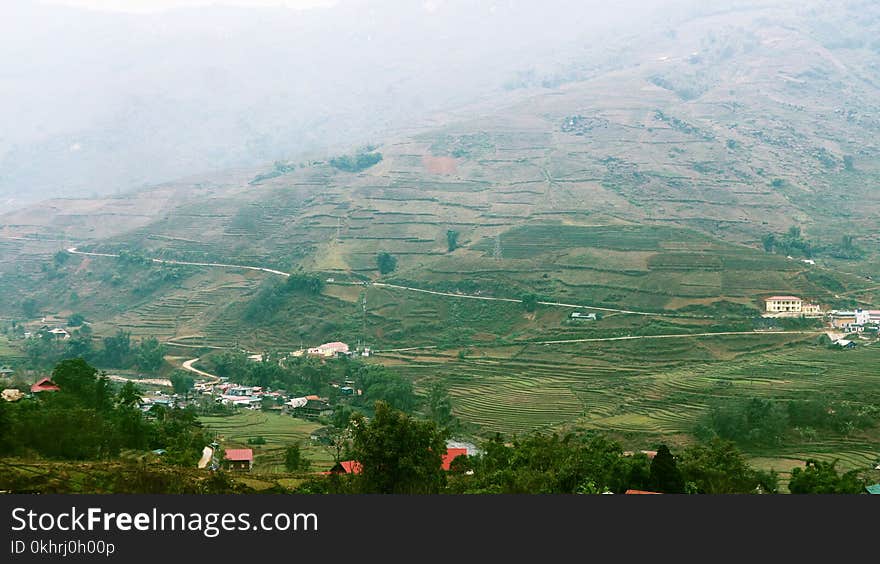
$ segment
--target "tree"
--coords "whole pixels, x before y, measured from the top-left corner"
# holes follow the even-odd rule
[[[352,455],[362,466],[362,472],[357,478],[361,493],[411,494],[426,494],[439,493],[445,484],[445,474],[441,467],[443,455],[446,449],[444,433],[438,429],[435,423],[416,420],[404,413],[393,409],[386,403],[378,401],[375,405],[375,415],[369,422],[361,415],[355,415],[352,423],[353,437]]]
[[[809,458],[804,468],[794,468],[791,473],[791,478],[789,482],[789,490],[794,494],[856,494],[863,493],[866,484],[858,478],[858,472],[854,470],[839,475],[836,466],[838,459],[828,463]]]
[[[448,390],[444,384],[439,381],[435,381],[429,387],[427,396],[428,412],[430,418],[441,428],[445,428],[449,427],[454,423],[455,419],[452,413],[452,408],[451,401]]]
[[[39,307],[35,299],[31,298],[28,298],[23,301],[21,305],[23,314],[27,318],[34,318],[38,316],[39,312]]]
[[[131,358],[131,333],[120,329],[115,336],[103,338],[104,352],[104,362],[109,366],[117,368],[124,368],[130,365]]]
[[[309,461],[302,455],[300,444],[296,442],[295,444],[288,446],[285,451],[285,467],[288,472],[308,471]]]
[[[762,237],[762,241],[763,247],[766,252],[773,252],[776,246],[776,236],[772,233],[768,233]]]
[[[53,257],[53,262],[56,269],[62,266],[67,263],[71,255],[66,252],[62,250],[55,253]]]
[[[175,371],[171,376],[170,380],[175,393],[187,397],[194,385],[194,378],[187,372],[179,371]]]
[[[650,472],[650,480],[651,486],[654,490],[665,493],[684,493],[685,490],[683,478],[677,466],[676,461],[667,446],[664,444],[659,446],[657,453],[651,463]]]
[[[743,455],[732,442],[719,439],[715,439],[706,444],[691,446],[684,450],[678,458],[678,466],[681,471],[688,492],[712,494],[765,493],[776,493],[778,486],[778,476],[773,472],[764,472],[755,470],[748,465]]]
[[[82,326],[85,321],[85,317],[79,313],[74,313],[68,318],[67,325],[70,327],[78,327]]]
[[[132,407],[137,405],[143,397],[141,391],[135,383],[129,380],[122,386],[117,394],[117,402],[119,405]]]
[[[98,370],[90,365],[82,358],[64,360],[57,364],[52,373],[52,379],[60,388],[63,396],[72,398],[83,405],[94,407],[98,398],[97,384],[98,380]]]
[[[446,237],[447,235],[447,240],[448,252],[452,252],[458,247],[457,242],[459,236],[459,232],[455,230],[447,230]]]
[[[523,295],[521,299],[523,307],[527,312],[532,312],[536,309],[538,301],[538,296],[532,293],[528,293]]]
[[[395,270],[397,265],[397,260],[394,256],[387,252],[380,252],[377,256],[377,264],[380,274],[387,274]]]
[[[158,371],[164,362],[165,348],[155,337],[149,337],[142,340],[136,354],[136,363],[141,370],[152,372]]]

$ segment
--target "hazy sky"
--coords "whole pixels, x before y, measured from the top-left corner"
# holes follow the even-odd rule
[[[52,4],[63,4],[108,11],[139,13],[159,12],[175,8],[214,5],[228,5],[254,7],[259,6],[280,6],[297,9],[303,9],[335,5],[339,0],[43,0],[43,3]]]
[[[367,143],[380,144],[394,134],[436,124],[435,116],[480,101],[494,101],[517,90],[552,88],[595,70],[597,64],[618,65],[611,43],[640,29],[656,32],[648,7],[710,0],[365,0],[0,0],[0,208],[49,197],[108,193],[229,168],[270,166],[276,160],[328,157]],[[657,16],[667,20],[669,12],[657,10]]]

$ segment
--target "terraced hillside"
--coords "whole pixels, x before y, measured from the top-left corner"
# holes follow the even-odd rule
[[[815,339],[790,335],[766,335],[758,339],[744,336],[685,338],[668,341],[610,342],[554,346],[530,345],[514,347],[472,348],[464,358],[444,352],[414,351],[382,355],[387,363],[422,384],[441,378],[450,388],[455,414],[483,434],[499,432],[507,435],[559,428],[597,429],[618,436],[626,443],[649,447],[656,441],[687,442],[708,405],[723,398],[764,397],[780,402],[818,397],[842,399],[854,405],[876,406],[880,348],[871,345],[853,353],[836,353],[810,343]],[[752,455],[772,458],[777,470],[785,459],[800,460],[814,455],[824,459],[839,457],[847,467],[865,467],[879,458],[877,428],[870,431],[803,440],[772,449],[753,449]]]
[[[521,432],[575,425],[618,432],[644,442],[659,436],[686,437],[711,396],[737,393],[782,398],[811,392],[865,390],[877,373],[876,348],[867,347],[845,357],[812,347],[815,335],[743,335],[541,345],[540,341],[752,331],[767,326],[757,318],[764,296],[793,293],[831,308],[880,305],[880,209],[877,101],[880,97],[880,8],[872,2],[812,3],[807,7],[758,3],[737,9],[708,10],[701,16],[608,46],[599,62],[582,64],[558,80],[522,88],[429,120],[433,124],[376,140],[381,161],[358,172],[345,172],[326,160],[298,157],[256,170],[229,171],[109,198],[55,201],[0,216],[0,318],[22,321],[29,299],[37,305],[27,322],[82,313],[93,323],[96,337],[126,330],[218,347],[289,350],[326,341],[366,342],[417,382],[442,377],[450,382],[458,415],[484,432]],[[151,258],[250,266],[316,274],[328,282],[320,295],[277,290],[285,281],[276,274],[231,268],[157,264]],[[868,452],[877,437],[862,437],[814,445],[792,447],[791,452]],[[376,259],[381,251],[397,258],[396,270],[380,276]],[[596,322],[573,322],[568,315],[575,310],[600,312]],[[800,246],[767,244],[770,233],[781,241],[793,227]],[[120,257],[64,255],[68,247]]]

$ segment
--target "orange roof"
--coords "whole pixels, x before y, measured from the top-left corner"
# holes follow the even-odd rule
[[[662,493],[660,492],[656,492],[640,490],[633,489],[629,489],[627,490],[626,490],[625,494],[636,495],[651,494],[662,495]]]
[[[347,461],[342,461],[337,464],[341,467],[344,473],[349,474],[360,474],[362,471],[362,465],[358,461],[352,460]]]
[[[40,392],[45,391],[59,391],[60,387],[55,384],[50,378],[47,377],[40,380],[36,383],[32,385],[30,389],[32,393]]]
[[[319,396],[315,395],[309,395],[304,397],[306,398],[304,399],[309,400],[320,401],[321,398]]]
[[[442,470],[450,470],[451,462],[456,458],[463,455],[466,456],[467,454],[467,448],[448,448],[442,459]]]
[[[233,461],[253,461],[253,449],[225,449],[225,456],[226,460]]]
[[[765,302],[766,301],[779,300],[800,300],[802,299],[796,296],[771,296],[773,297],[766,298]]]

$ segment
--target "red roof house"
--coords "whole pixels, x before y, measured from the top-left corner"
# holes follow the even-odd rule
[[[660,492],[656,492],[640,490],[633,489],[630,489],[626,490],[625,494],[632,495],[634,494],[639,495],[649,494],[650,495],[662,495],[662,493]]]
[[[40,380],[36,383],[31,386],[31,392],[34,393],[50,391],[59,391],[60,387],[55,384],[50,378],[47,377]]]
[[[253,449],[226,449],[224,452],[224,462],[227,468],[231,470],[240,470],[249,471],[252,469],[253,461]]]
[[[328,473],[343,474],[360,474],[362,471],[362,465],[358,461],[352,460],[347,461],[342,461],[337,463]]]
[[[453,460],[459,456],[467,456],[467,448],[448,448],[442,459],[442,469],[446,471],[450,470],[450,467]]]

